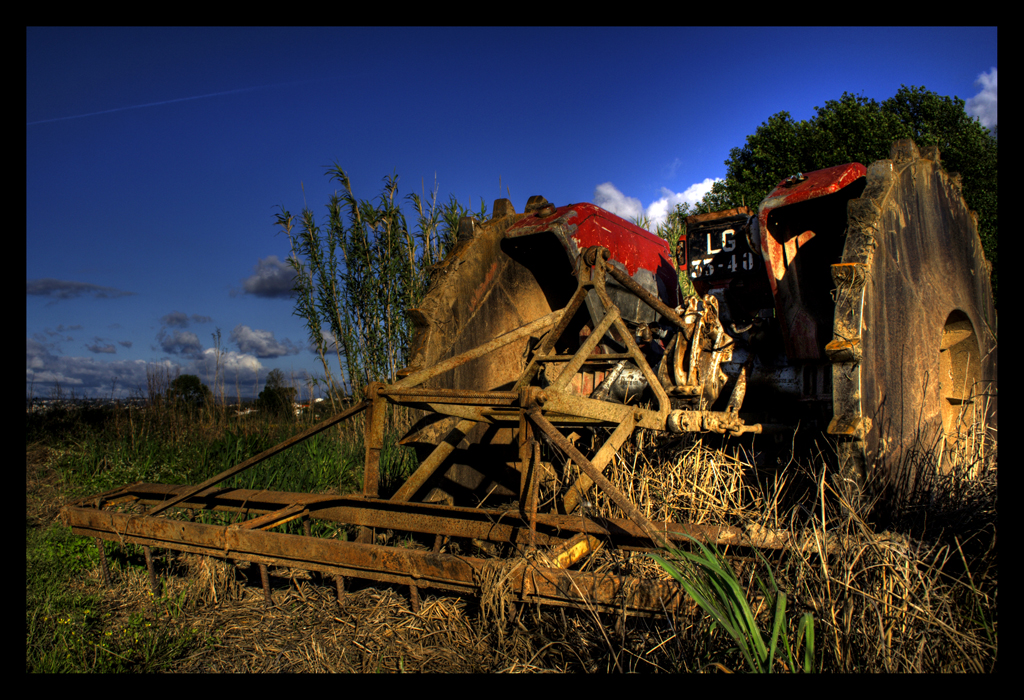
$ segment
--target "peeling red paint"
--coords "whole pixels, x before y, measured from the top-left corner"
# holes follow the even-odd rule
[[[548,231],[556,234],[573,259],[585,248],[600,245],[609,249],[612,259],[622,264],[632,278],[638,270],[645,269],[662,279],[666,289],[678,289],[678,280],[669,245],[666,241],[630,222],[589,203],[579,203],[556,208],[553,214],[543,218],[527,217],[509,228],[505,235],[509,239]],[[665,300],[672,305],[678,304],[678,299]]]

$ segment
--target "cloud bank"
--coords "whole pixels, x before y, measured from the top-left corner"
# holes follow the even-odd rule
[[[113,298],[132,295],[136,293],[87,283],[45,278],[26,281],[26,295],[47,296],[57,300],[63,300],[85,296],[92,296],[96,298]]]
[[[620,191],[610,182],[603,183],[594,188],[593,203],[621,217],[632,221],[642,215],[647,217],[651,231],[664,223],[669,212],[673,211],[677,204],[688,203],[692,206],[698,203],[707,193],[715,182],[721,181],[721,178],[706,178],[702,181],[691,185],[682,192],[676,193],[665,187],[660,188],[660,197],[645,208],[639,199],[627,196]]]
[[[974,84],[982,87],[981,91],[966,102],[965,109],[969,115],[977,117],[982,125],[990,129],[994,128],[997,124],[997,70],[994,66],[989,72],[980,74]]]
[[[266,298],[289,298],[294,296],[293,283],[295,272],[286,262],[282,262],[276,255],[272,255],[259,261],[254,269],[254,273],[243,281],[243,289],[245,293]]]

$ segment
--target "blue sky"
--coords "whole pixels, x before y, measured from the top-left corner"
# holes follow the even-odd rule
[[[215,334],[219,328],[226,394],[252,397],[275,367],[300,382],[308,374],[322,374],[286,289],[287,240],[273,224],[280,205],[297,215],[305,202],[321,217],[334,186],[323,173],[336,162],[350,176],[357,198],[378,196],[384,176],[399,175],[399,196],[438,188],[442,201],[452,194],[473,210],[507,195],[521,212],[529,195],[540,194],[558,205],[588,201],[629,217],[645,212],[655,220],[677,201],[698,201],[714,179],[724,177],[729,153],[771,115],[786,110],[797,120],[813,117],[815,107],[849,92],[882,101],[906,84],[961,98],[987,127],[996,124],[997,33],[995,28],[32,28],[27,29],[26,154],[26,395],[52,396],[56,387],[81,397],[122,397],[147,391],[147,370],[195,374],[212,384]]]

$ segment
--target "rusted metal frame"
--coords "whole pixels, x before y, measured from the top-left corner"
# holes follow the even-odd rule
[[[602,473],[622,445],[632,433],[636,425],[636,421],[632,415],[627,415],[615,429],[598,451],[591,462],[594,468]],[[581,473],[578,478],[570,488],[563,499],[563,504],[567,514],[573,513],[593,485],[593,480],[585,473]]]
[[[427,370],[412,373],[403,379],[390,385],[377,387],[377,395],[386,397],[395,402],[403,395],[416,396],[410,393],[419,384],[493,351],[556,322],[563,310],[553,312],[519,328],[504,334],[485,344],[442,362]],[[480,416],[478,412],[460,415],[461,419],[445,436],[434,450],[392,497],[391,501],[408,501],[440,467]],[[500,392],[499,397],[504,400],[505,394],[518,395],[514,392]],[[437,392],[433,388],[424,391]],[[479,392],[486,395],[491,392]]]
[[[119,500],[124,500],[125,495],[133,488],[145,482],[140,480],[136,482],[97,494],[80,498],[68,503],[71,506],[77,506],[90,504],[97,508],[101,507],[104,503],[110,503]]]
[[[378,387],[374,396],[384,396],[395,403],[405,403],[402,399],[449,395],[460,402],[464,399],[499,399],[503,402],[509,398],[518,396],[518,389],[528,384],[539,365],[536,357],[532,359],[512,390],[507,392],[440,391],[429,389],[414,390],[414,386],[501,347],[552,323],[556,326],[545,335],[537,354],[542,355],[549,353],[583,302],[590,284],[581,279],[576,291],[565,307],[532,323],[498,337],[493,341],[441,363],[431,369],[411,374],[404,379],[391,385]],[[438,402],[429,404],[429,410],[462,418],[392,498],[393,501],[408,501],[438,469],[472,425],[471,422],[492,422],[491,417],[478,410],[457,408]],[[572,362],[581,365],[604,333],[595,336],[588,352],[577,352]],[[562,371],[570,378],[578,369],[571,364]],[[521,462],[524,466],[524,478],[527,471],[526,462]],[[617,306],[614,313],[608,315],[617,317]]]
[[[517,469],[520,478],[519,491],[519,504],[525,504],[527,494],[529,490],[529,469],[533,454],[533,444],[535,440],[531,426],[524,413],[520,410],[519,417],[518,444],[518,462]],[[525,512],[525,508],[521,508],[521,514]]]
[[[624,271],[607,264],[604,269],[620,284],[659,314],[684,331],[687,327],[682,317],[673,309],[645,289]]]
[[[314,426],[243,462],[236,465],[192,488],[188,491],[170,500],[155,507],[147,515],[155,515],[185,500],[201,493],[221,482],[248,469],[253,466],[359,413],[370,405],[370,400],[364,400],[358,404]],[[117,489],[116,494],[124,489]]]
[[[545,416],[552,422],[572,423],[574,419],[586,419],[579,422],[603,422],[616,426],[620,424],[628,417],[633,417],[638,427],[664,431],[666,427],[667,416],[663,417],[659,412],[634,406],[630,406],[592,399],[565,392],[551,392],[544,390],[537,394],[544,407]]]
[[[663,533],[658,531],[627,497],[623,494],[595,468],[587,458],[581,453],[542,415],[540,407],[536,406],[527,411],[527,415],[530,419],[550,441],[556,447],[571,458],[603,492],[637,525],[649,536],[656,546],[667,548],[671,546]]]
[[[361,507],[344,508],[346,523],[368,528],[388,528],[406,531],[510,544],[523,549],[530,545],[528,523],[518,511],[485,513],[488,520],[472,519],[473,515],[482,516],[481,512],[460,514],[466,517],[414,513],[390,512],[375,507],[389,502],[377,501]],[[585,534],[613,540],[617,549],[632,551],[650,551],[650,537],[632,521],[622,518],[591,518],[582,515],[572,516],[537,513],[536,546],[558,547],[577,535]],[[693,540],[720,545],[769,548],[783,548],[792,537],[788,532],[756,533],[752,536],[735,527],[660,522],[655,525],[671,540],[680,544]],[[79,509],[67,513],[66,522],[73,529],[92,520],[92,514],[111,512],[92,509]],[[149,519],[145,516],[133,516],[138,534],[151,533],[168,521],[164,519]],[[175,543],[157,543],[154,545],[190,552],[191,541],[180,537]],[[108,539],[117,540],[120,533],[112,533]],[[230,528],[230,525],[211,525],[210,527]]]
[[[395,388],[391,386],[385,386],[378,389],[378,394],[395,403],[406,403],[410,402],[427,403],[434,403],[441,402],[459,405],[499,406],[513,406],[518,398],[518,393],[511,391],[489,391],[434,388]]]
[[[308,507],[304,504],[299,503],[297,504],[291,504],[279,510],[254,518],[231,524],[229,527],[239,529],[259,529],[264,530],[283,525],[293,520],[303,517],[309,513]]]
[[[527,479],[527,487],[525,493],[526,498],[520,501],[525,503],[524,516],[529,525],[529,545],[530,549],[536,548],[536,544],[539,489],[540,476],[539,472],[541,467],[540,444],[536,439],[530,439],[531,452],[529,462],[529,473]]]
[[[654,393],[658,406],[657,414],[663,426],[670,410],[670,401],[656,374],[637,345],[631,333],[619,317],[613,325],[622,336],[623,343],[636,364],[647,380],[650,390]],[[594,286],[602,303],[605,307],[606,311],[610,308],[617,308],[612,301],[605,288],[604,272],[613,268],[606,264],[604,255],[596,255],[592,276]]]
[[[542,362],[539,358],[549,355],[553,349],[555,343],[567,329],[569,324],[585,300],[589,286],[582,273],[586,269],[581,260],[577,274],[579,279],[577,288],[567,305],[560,311],[561,315],[554,327],[543,337],[533,356],[529,361],[521,376],[511,389],[516,392],[529,385],[540,368]]]
[[[385,406],[385,398],[378,395],[378,391],[381,386],[377,381],[367,386],[366,391],[367,400],[371,402],[365,422],[364,447],[364,462],[363,495],[369,497],[377,497],[379,493],[379,461],[384,442]]]
[[[356,496],[335,496],[243,489],[233,489],[183,503],[178,507],[250,514],[276,513],[286,505],[301,504],[309,511],[309,518],[370,528],[390,528],[405,531],[525,545],[527,522],[517,510],[503,512],[456,506],[420,503],[398,503]],[[537,545],[554,545],[578,533],[587,533],[615,539],[617,547],[624,549],[649,549],[649,539],[643,530],[627,519],[537,513]],[[672,540],[680,542],[691,539],[717,544],[767,547],[782,546],[748,539],[743,530],[729,526],[698,525],[660,521],[655,526]],[[140,484],[133,495],[143,505],[158,503],[179,492],[185,487],[163,484]],[[62,510],[62,522],[72,527],[86,513],[98,512],[94,507],[68,507]],[[774,533],[775,539],[782,541],[787,535]],[[158,525],[167,521],[163,518],[152,518]],[[135,520],[146,521],[148,516],[136,516]]]
[[[620,320],[618,308],[612,304],[611,308],[606,308],[604,317],[587,339],[580,347],[560,373],[550,387],[553,391],[563,391],[582,366],[590,357],[594,350],[615,322]]]
[[[77,508],[72,527],[74,534],[192,552],[203,555],[252,561],[263,566],[277,566],[322,572],[334,576],[348,576],[400,584],[437,588],[479,595],[479,574],[494,563],[488,560],[415,550],[322,539],[258,530],[242,530],[210,525]],[[524,576],[509,576],[512,593],[527,601],[551,604],[591,604],[609,610],[622,608],[655,614],[677,611],[685,598],[676,584],[634,581],[626,577],[569,571],[543,567],[524,561]]]
[[[392,400],[389,396],[389,401],[394,404],[427,411],[438,414],[455,417],[474,422],[490,423],[513,421],[517,420],[517,410],[510,408],[503,411],[501,407],[487,406],[467,406],[462,404],[440,403],[435,402],[427,403],[421,403],[417,401],[410,401]]]
[[[602,363],[613,363],[625,359],[633,359],[629,353],[607,353],[599,355],[592,355],[584,361],[583,365]],[[573,360],[576,355],[544,355],[538,357],[538,362],[569,362]]]
[[[466,352],[438,363],[433,367],[412,373],[403,379],[384,387],[386,392],[393,392],[413,388],[430,379],[445,373],[472,360],[476,359],[551,325],[557,321],[563,310],[558,310],[541,317],[530,323],[501,335],[486,343]]]
[[[464,419],[457,422],[455,426],[448,432],[431,453],[390,499],[393,502],[409,501],[415,494],[437,470],[474,425],[474,421]]]

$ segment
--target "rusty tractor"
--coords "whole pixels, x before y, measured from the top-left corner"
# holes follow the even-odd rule
[[[502,581],[517,601],[663,614],[685,602],[676,584],[582,570],[579,562],[600,546],[643,551],[697,541],[758,547],[785,547],[785,533],[748,532],[735,527],[651,521],[606,476],[618,451],[638,427],[670,434],[768,435],[812,425],[837,443],[836,478],[859,488],[898,487],[910,454],[922,446],[953,445],[964,435],[968,407],[992,430],[996,420],[996,315],[975,217],[964,205],[957,178],[943,171],[936,148],[919,151],[913,141],[899,141],[886,161],[849,164],[787,178],[753,211],[742,208],[690,217],[675,260],[665,241],[591,204],[558,206],[534,196],[518,214],[507,199],[496,201],[490,221],[461,220],[457,245],[436,271],[425,301],[409,313],[416,329],[409,366],[389,383],[372,383],[356,405],[198,485],[136,483],[66,505],[61,516],[77,535],[142,545],[148,556],[154,547],[259,563],[265,582],[269,565],[321,572],[336,579],[340,596],[345,576],[408,586],[415,609],[421,588],[479,595],[499,559],[450,553],[447,541],[474,543],[459,551],[498,549],[520,555],[503,570]],[[333,495],[218,488],[221,482],[360,412],[365,412],[365,461],[362,493]],[[417,420],[401,442],[417,452],[418,467],[393,494],[381,495],[379,473],[387,406],[408,406]],[[359,533],[352,541],[309,536],[311,520],[335,522]],[[599,517],[584,506],[592,489],[600,489],[625,517]],[[387,545],[374,535],[383,531],[410,533],[428,544],[420,548]],[[218,526],[195,521],[201,509],[232,513],[232,523]],[[571,429],[603,436],[588,448],[571,436]],[[697,293],[683,299],[677,277],[684,270]],[[275,530],[296,518],[305,524],[303,536]]]

